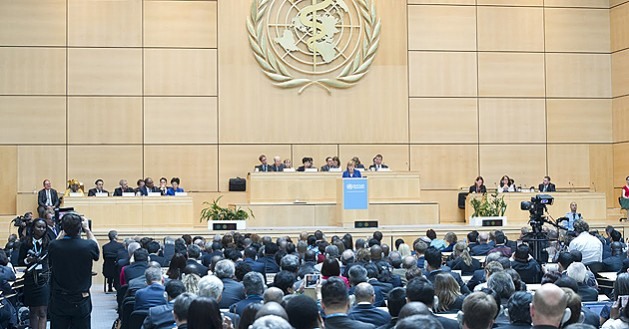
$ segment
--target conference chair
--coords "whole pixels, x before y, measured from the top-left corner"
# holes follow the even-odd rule
[[[121,325],[120,329],[129,329],[129,322],[130,324],[131,315],[134,311],[135,303],[135,299],[129,300],[125,299],[125,301],[123,304],[122,309],[122,313],[120,317],[121,319]]]
[[[618,197],[618,201],[621,208],[621,214],[624,210],[624,217],[622,217],[618,220],[621,222],[624,221],[627,221],[629,216],[629,199],[625,199],[621,197]]]
[[[136,310],[131,313],[128,324],[127,329],[140,329],[142,326],[145,319],[148,315],[148,310]]]

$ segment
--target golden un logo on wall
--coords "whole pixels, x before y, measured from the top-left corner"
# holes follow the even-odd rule
[[[330,88],[349,88],[359,82],[367,73],[374,60],[379,44],[381,23],[376,14],[375,0],[254,0],[247,23],[250,44],[256,60],[267,77],[272,80],[274,85],[283,88],[299,88],[300,95],[306,88],[315,85],[321,87],[330,93]]]

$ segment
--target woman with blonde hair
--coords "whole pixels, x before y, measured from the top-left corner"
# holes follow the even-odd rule
[[[435,311],[438,313],[454,313],[462,309],[464,297],[460,292],[460,288],[457,282],[452,275],[445,273],[436,275],[434,283],[435,295],[437,296],[439,301],[437,309]]]
[[[456,243],[453,249],[453,260],[449,261],[447,265],[453,270],[461,270],[461,275],[465,276],[472,275],[477,270],[481,268],[481,265],[479,261],[471,256],[469,253],[466,243],[462,241],[457,243]]]
[[[410,256],[411,254],[410,246],[404,243],[403,243],[399,245],[398,250],[402,258],[407,257],[405,256]]]

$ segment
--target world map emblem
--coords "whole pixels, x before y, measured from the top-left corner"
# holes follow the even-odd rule
[[[319,86],[331,94],[331,88],[345,89],[354,86],[368,73],[377,53],[381,28],[381,22],[376,13],[375,0],[254,0],[251,7],[251,12],[247,22],[249,42],[255,58],[265,75],[277,86],[283,88],[299,88],[299,94],[311,86]]]

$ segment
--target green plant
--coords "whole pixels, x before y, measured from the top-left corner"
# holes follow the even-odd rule
[[[471,198],[471,204],[474,210],[472,217],[489,217],[504,216],[506,209],[507,205],[504,200],[504,196],[500,196],[499,198],[497,194],[491,194],[491,197],[488,197],[487,194],[483,194],[481,198]]]
[[[210,205],[202,210],[201,213],[200,221],[206,220],[207,221],[226,221],[247,220],[249,217],[256,218],[251,209],[245,210],[239,207],[221,207],[218,202],[223,197],[221,196],[211,202],[203,202],[203,205]]]

